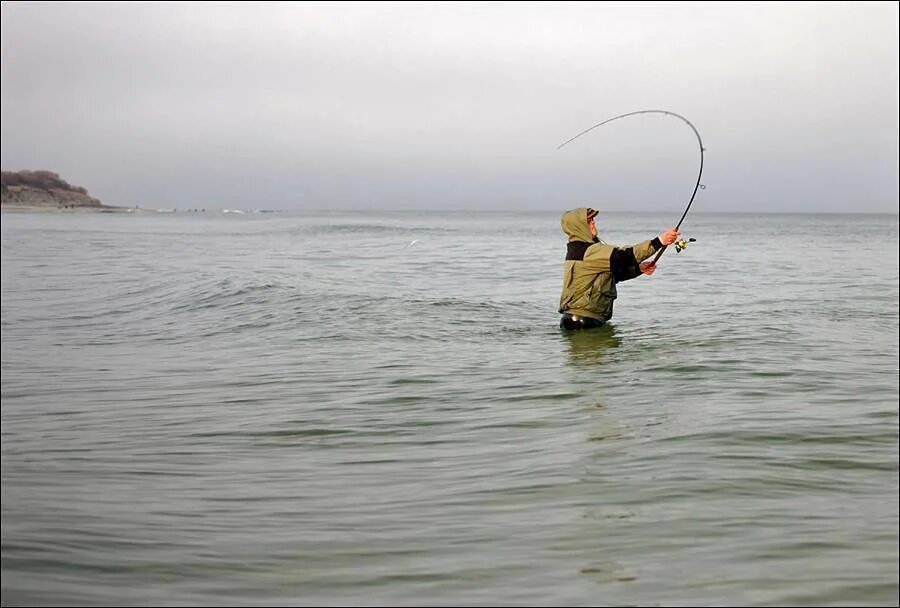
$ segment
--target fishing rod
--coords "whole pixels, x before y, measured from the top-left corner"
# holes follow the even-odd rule
[[[698,190],[705,187],[700,184],[702,175],[705,149],[702,142],[701,136],[695,126],[685,117],[677,113],[665,110],[640,110],[616,116],[594,125],[562,143],[556,148],[558,150],[580,137],[597,128],[613,121],[631,116],[645,114],[661,114],[675,117],[686,123],[692,130],[697,138],[700,150],[700,164],[696,182],[692,195],[675,229],[679,229],[690,209]],[[657,252],[651,263],[654,266],[668,246],[664,244],[661,249]],[[678,252],[686,248],[687,244],[683,239],[674,244]],[[692,242],[696,240],[692,238],[688,242]]]

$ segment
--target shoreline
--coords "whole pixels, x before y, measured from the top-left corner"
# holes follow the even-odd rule
[[[137,211],[154,211],[156,210],[129,208],[127,207],[97,206],[71,206],[67,208],[63,207],[56,207],[37,205],[3,204],[0,207],[0,212],[27,213],[82,213],[86,212],[95,213],[131,213]]]

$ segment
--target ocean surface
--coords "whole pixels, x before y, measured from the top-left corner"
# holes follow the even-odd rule
[[[613,323],[602,329],[570,334],[559,331],[557,309],[565,247],[557,213],[177,213],[167,214],[2,214],[2,605],[430,606],[897,606],[898,590],[898,215],[689,215],[682,228],[698,241],[682,252],[666,251],[655,275],[620,284]],[[632,245],[677,222],[678,211],[668,214],[608,214],[600,217],[601,236],[611,243]]]

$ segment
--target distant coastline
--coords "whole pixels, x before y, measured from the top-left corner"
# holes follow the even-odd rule
[[[0,207],[4,211],[52,212],[71,211],[114,212],[130,212],[131,208],[104,205],[100,200],[91,196],[85,188],[71,185],[54,172],[43,170],[3,171],[0,180]]]

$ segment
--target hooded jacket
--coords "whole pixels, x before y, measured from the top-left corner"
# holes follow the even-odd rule
[[[559,312],[588,317],[605,322],[612,317],[614,300],[617,296],[616,283],[634,278],[641,274],[639,263],[652,255],[663,246],[658,237],[627,247],[617,247],[604,243],[591,235],[587,217],[588,209],[583,207],[566,212],[561,219],[561,227],[568,237],[567,252],[564,270]]]

